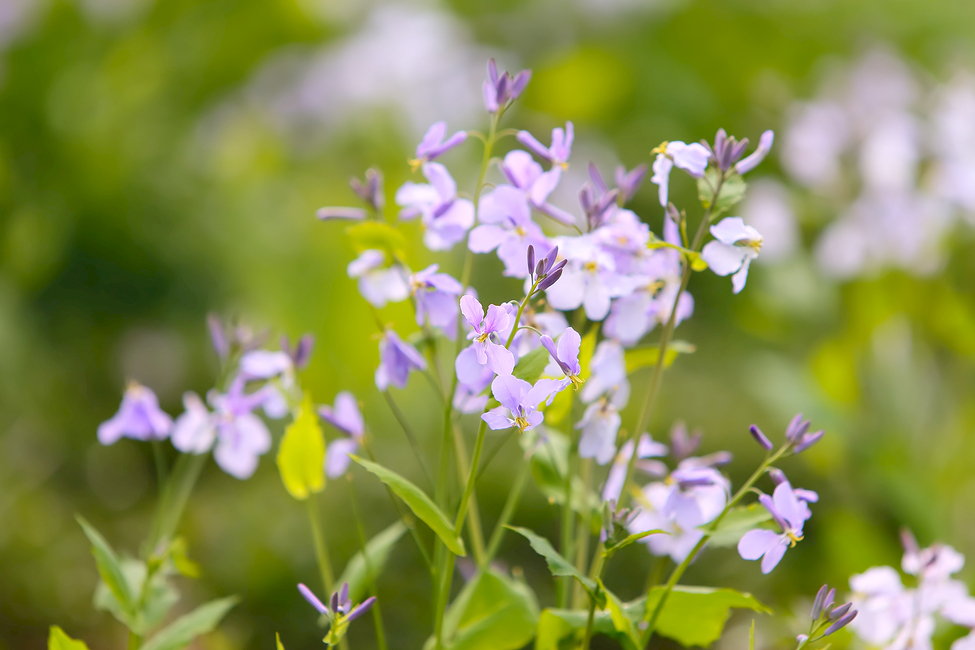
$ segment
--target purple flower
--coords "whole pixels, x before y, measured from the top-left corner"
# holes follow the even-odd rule
[[[771,451],[774,445],[764,433],[760,429],[758,426],[754,424],[750,426],[749,431],[758,444],[766,450]]]
[[[763,494],[759,500],[771,514],[781,529],[781,534],[765,529],[756,529],[748,532],[739,540],[738,551],[744,560],[755,560],[762,559],[761,568],[763,575],[771,572],[783,557],[787,549],[803,539],[803,525],[810,518],[811,513],[805,500],[794,490],[786,479],[775,488],[772,497]]]
[[[346,625],[368,611],[376,601],[376,597],[370,597],[354,608],[349,597],[349,584],[344,582],[339,592],[334,592],[329,603],[330,607],[321,602],[317,597],[306,585],[298,583],[298,590],[308,603],[312,605],[319,613],[328,617],[331,624],[331,629],[326,641],[331,645],[335,645],[330,641],[337,641],[344,634]]]
[[[438,273],[439,265],[434,264],[410,276],[409,282],[416,304],[416,323],[421,326],[425,323],[442,330],[451,341],[456,337],[458,312],[459,314],[457,297],[463,292],[463,286],[455,279],[448,274]]]
[[[98,426],[97,435],[99,442],[104,445],[112,445],[124,436],[139,440],[162,439],[167,437],[173,424],[172,418],[160,409],[156,395],[152,390],[132,380],[126,389],[119,410],[113,417]]]
[[[386,256],[381,250],[370,249],[364,251],[359,257],[348,265],[347,272],[350,278],[358,278],[358,288],[361,295],[371,304],[375,307],[382,308],[389,302],[399,302],[406,299],[409,295],[409,290],[402,271],[394,267],[385,267]]]
[[[347,436],[339,438],[330,442],[327,448],[325,463],[326,475],[332,480],[345,474],[351,461],[348,454],[354,454],[358,449],[361,440],[364,434],[364,422],[354,395],[346,390],[336,395],[334,407],[324,405],[319,408],[319,413],[321,417]]]
[[[557,346],[551,337],[543,334],[540,338],[541,345],[549,352],[560,371],[573,385],[578,386],[584,382],[578,376],[581,372],[581,366],[579,360],[579,355],[581,343],[581,337],[573,328],[568,327],[560,338]]]
[[[486,365],[476,364],[476,354],[470,346],[460,353],[467,355],[466,359],[469,369],[465,368],[466,372],[472,372],[473,378],[465,373],[464,377],[471,381],[460,380],[461,368],[463,363],[455,364],[458,369],[458,381],[452,403],[455,409],[464,414],[483,413],[489,397],[484,391],[491,383],[496,374]]]
[[[468,324],[473,330],[466,337],[474,342],[459,354],[455,362],[455,368],[459,380],[464,383],[474,383],[481,377],[482,371],[481,366],[486,366],[496,375],[510,375],[514,367],[514,359],[512,354],[499,340],[512,325],[510,316],[503,306],[490,305],[486,315],[479,301],[471,295],[465,295],[460,300],[460,308]]]
[[[622,165],[617,167],[615,175],[616,183],[621,195],[623,204],[628,203],[633,197],[641,184],[647,171],[647,164],[641,164],[627,172]]]
[[[624,444],[616,455],[611,466],[603,489],[602,496],[602,501],[614,501],[619,500],[624,486],[623,483],[629,462],[634,450],[634,443],[632,439]],[[662,462],[647,460],[652,458],[664,456],[669,452],[667,446],[654,440],[649,434],[645,433],[640,438],[639,443],[636,447],[637,453],[635,468],[655,476],[662,477],[668,473],[668,469]]]
[[[492,383],[492,393],[501,405],[481,415],[483,419],[492,430],[501,430],[516,426],[521,434],[535,427],[543,421],[544,415],[536,409],[540,403],[551,399],[561,389],[560,382],[550,379],[539,379],[534,386],[523,380],[510,375],[499,375]]]
[[[556,166],[544,173],[540,164],[533,160],[530,154],[521,150],[514,150],[507,154],[500,166],[502,172],[513,186],[521,190],[529,204],[536,210],[565,225],[574,225],[575,219],[572,215],[546,202],[547,198],[557,186],[561,178],[562,167]]]
[[[472,202],[466,199],[458,198],[456,183],[446,168],[438,163],[428,163],[423,165],[423,174],[431,183],[419,184],[408,181],[397,190],[395,198],[397,204],[404,206],[399,215],[401,219],[408,220],[421,215],[424,228],[424,244],[431,250],[449,250],[466,236],[467,232],[474,224],[474,207]]]
[[[433,160],[447,151],[463,143],[467,137],[465,130],[456,132],[444,141],[447,129],[446,122],[441,121],[435,123],[429,128],[416,148],[416,159],[409,161],[414,170],[418,168],[423,164]]]
[[[426,362],[416,349],[402,340],[395,331],[387,329],[379,342],[380,356],[380,364],[375,373],[375,384],[380,391],[386,391],[391,384],[400,388],[405,388],[410,374],[413,370],[426,370],[427,366]]]
[[[716,238],[703,247],[701,256],[713,272],[721,276],[732,274],[733,292],[738,293],[744,288],[751,261],[757,258],[763,242],[762,236],[757,230],[745,224],[741,217],[729,217],[710,227],[711,234]]]
[[[589,366],[590,375],[581,391],[580,397],[582,402],[588,404],[604,395],[610,395],[617,408],[622,409],[628,402],[630,387],[627,377],[624,351],[620,344],[611,340],[604,340],[597,345]]]
[[[666,207],[668,200],[668,194],[669,176],[674,165],[695,177],[701,177],[706,169],[711,153],[707,148],[698,143],[687,144],[680,141],[664,142],[657,150],[658,154],[652,166],[654,174],[650,181],[658,185],[660,205]]]
[[[269,379],[280,375],[293,374],[294,370],[294,364],[292,358],[286,351],[253,350],[246,353],[240,359],[240,370],[249,380],[260,379]]]
[[[309,333],[304,335],[299,339],[294,348],[290,347],[290,341],[286,335],[282,337],[281,344],[282,350],[286,352],[291,359],[295,368],[300,369],[306,367],[310,359],[314,343],[314,336]]]
[[[769,152],[774,140],[774,132],[771,130],[766,130],[761,136],[757,149],[750,155],[735,164],[735,170],[738,174],[743,175],[756,167],[762,162]]]
[[[317,218],[324,221],[331,221],[335,220],[342,221],[359,221],[364,220],[367,216],[367,211],[361,208],[338,206],[327,206],[317,209],[316,214]]]
[[[621,417],[617,408],[610,400],[604,398],[589,405],[575,428],[582,430],[578,445],[578,450],[580,458],[594,458],[598,464],[605,465],[613,459],[616,453],[616,439],[621,423]]]
[[[493,58],[488,60],[488,77],[483,83],[482,92],[485,109],[492,114],[507,108],[508,104],[518,98],[530,80],[531,70],[522,70],[513,78],[506,72],[499,74]]]
[[[633,280],[617,272],[614,257],[597,243],[593,235],[585,235],[577,237],[564,239],[560,248],[561,253],[570,261],[564,268],[561,277],[558,282],[545,292],[550,306],[563,311],[570,311],[582,306],[589,320],[598,321],[605,319],[609,312],[612,299],[631,293],[634,287]]]
[[[255,472],[259,457],[271,449],[271,435],[263,421],[252,412],[259,407],[267,409],[266,402],[280,400],[280,395],[270,384],[252,393],[243,392],[247,377],[241,373],[233,382],[225,395],[212,390],[207,397],[214,411],[209,411],[200,398],[192,392],[184,394],[184,405],[186,410],[176,421],[173,427],[172,440],[174,446],[182,452],[198,454],[204,453],[212,448],[215,442],[214,459],[225,472],[239,479],[249,478]]]
[[[349,183],[354,192],[376,213],[381,212],[385,205],[385,199],[383,177],[381,171],[375,168],[369,168],[365,173],[365,183],[354,177],[350,179]]]
[[[574,127],[570,120],[566,124],[565,129],[555,127],[552,131],[551,147],[545,147],[528,131],[522,130],[517,133],[517,140],[530,149],[538,156],[554,166],[567,167],[574,138]]]
[[[523,278],[530,274],[526,264],[528,247],[532,245],[535,249],[546,250],[550,247],[540,227],[532,221],[529,205],[522,192],[512,186],[501,185],[482,197],[478,216],[480,224],[471,231],[467,246],[473,253],[486,253],[496,249],[498,256],[505,265],[504,275]]]

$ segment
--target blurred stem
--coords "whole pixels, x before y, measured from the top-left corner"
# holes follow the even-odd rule
[[[620,507],[624,505],[629,495],[629,487],[632,480],[636,460],[638,455],[636,449],[640,437],[648,425],[661,384],[668,348],[675,328],[679,302],[688,285],[692,272],[690,259],[684,258],[680,286],[673,303],[668,321],[661,335],[658,360],[654,367],[652,378],[639,413],[636,426],[633,431],[634,451],[629,460],[620,498]],[[707,208],[700,222],[690,249],[695,253],[700,250],[711,219],[712,207]],[[725,179],[723,173],[719,178],[714,194],[714,202],[716,203]]]
[[[588,556],[589,542],[591,531],[591,511],[588,507],[584,507],[583,511],[580,515],[575,538],[575,547],[576,551],[575,566],[579,572],[584,572]],[[581,476],[584,491],[583,500],[587,498],[592,482],[592,458],[582,459]],[[586,594],[581,585],[578,581],[573,580],[574,587],[573,592],[573,608],[579,608],[585,600]]]
[[[307,509],[315,547],[316,556],[325,589],[326,599],[334,592],[334,578],[327,547],[321,524],[320,512],[317,497],[312,493],[306,500]]]
[[[406,436],[413,452],[428,483],[433,486],[433,479],[428,466],[423,456],[417,439],[407,421],[404,415],[397,405],[389,391],[385,389],[382,393],[390,409]]]
[[[487,567],[495,556],[506,531],[505,526],[509,523],[520,500],[531,466],[530,458],[524,458],[519,466],[519,470],[501,513],[490,538],[485,558],[481,565],[482,569]]]
[[[564,558],[571,556],[573,548],[572,539],[572,531],[575,521],[575,513],[572,507],[572,479],[577,461],[577,456],[573,451],[576,443],[570,433],[570,443],[568,465],[564,488],[565,492],[562,513],[562,520],[560,544],[560,551]],[[570,577],[560,578],[559,604],[560,608],[568,609],[572,592],[574,579]]]
[[[722,511],[711,523],[700,540],[682,562],[674,569],[665,585],[665,589],[653,611],[647,620],[648,624],[641,637],[641,646],[646,647],[652,637],[659,616],[669,596],[687,568],[717,529],[721,522],[730,510],[736,505],[773,463],[779,459],[785,452],[791,450],[792,444],[787,442],[775,452],[767,455],[765,459],[745,483],[741,486]]]
[[[162,542],[171,539],[181,519],[187,503],[202,470],[209,458],[209,453],[202,454],[181,454],[174,465],[173,473],[167,479],[158,503],[156,517],[150,530],[148,547],[145,551],[147,555],[154,553],[158,545]]]
[[[485,554],[483,532],[476,497],[473,493],[471,497],[468,525],[473,554],[478,566],[483,566]],[[456,423],[452,426],[456,453],[458,478],[462,482],[474,468],[468,469],[467,450],[460,427]]]
[[[594,599],[590,597],[590,603],[585,631],[581,647],[584,650],[588,650],[593,633],[594,621],[594,616],[596,604]]]
[[[130,630],[128,638],[128,650],[137,650],[141,647],[142,643],[142,638]]]
[[[367,540],[358,503],[358,499],[352,475],[348,472],[347,477],[349,485],[354,518],[360,542],[361,549],[372,593],[376,598],[372,608],[372,615],[375,628],[378,650],[386,650],[387,646],[382,617],[375,570],[367,550]]]
[[[154,462],[157,475],[157,483],[160,489],[164,486],[167,480],[167,470],[161,440],[153,438],[151,442],[152,446]]]

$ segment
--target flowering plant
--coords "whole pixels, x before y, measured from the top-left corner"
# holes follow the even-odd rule
[[[724,451],[696,455],[703,438],[676,424],[667,446],[647,432],[667,367],[694,346],[674,338],[676,328],[693,314],[695,303],[687,288],[695,271],[730,276],[734,294],[745,289],[750,263],[761,253],[762,234],[732,213],[747,189],[743,176],[758,166],[774,144],[771,130],[762,134],[756,150],[719,129],[713,142],[665,142],[653,149],[652,177],[664,215],[657,235],[628,205],[646,175],[648,165],[616,170],[614,188],[592,164],[576,211],[549,202],[571,157],[574,126],[554,128],[548,147],[529,132],[501,128],[502,120],[530,81],[530,72],[503,73],[490,61],[483,90],[488,132],[459,131],[448,137],[446,123],[431,125],[409,163],[427,182],[409,181],[395,191],[398,217],[387,215],[382,173],[373,169],[351,184],[362,207],[324,207],[316,213],[329,229],[341,221],[358,255],[347,270],[375,317],[379,344],[375,379],[433,489],[431,493],[384,465],[355,395],[343,390],[330,406],[317,404],[299,379],[313,352],[310,336],[269,350],[265,338],[210,318],[210,336],[222,363],[220,380],[204,399],[191,392],[184,396],[185,411],[174,419],[162,411],[150,387],[129,385],[119,410],[96,433],[104,445],[125,437],[151,441],[156,451],[167,437],[182,454],[170,473],[159,455],[159,474],[165,481],[157,516],[138,558],[123,558],[83,519],[101,577],[94,601],[130,629],[130,649],[175,649],[215,627],[236,599],[220,598],[164,625],[178,595],[171,577],[197,574],[176,531],[195,482],[210,454],[225,473],[244,481],[275,444],[265,419],[291,418],[275,456],[286,492],[306,505],[327,605],[302,583],[297,590],[319,612],[326,645],[346,647],[350,623],[370,611],[379,649],[388,647],[377,591],[391,549],[408,531],[429,574],[434,613],[427,647],[514,650],[532,642],[537,650],[589,646],[594,634],[609,636],[625,648],[645,648],[655,634],[688,646],[707,646],[720,637],[731,608],[770,612],[756,597],[733,589],[680,584],[687,568],[709,548],[731,546],[768,575],[798,542],[820,496],[792,485],[778,464],[816,444],[825,435],[797,414],[777,443],[754,425],[749,433],[767,454],[751,476],[736,488],[721,470],[732,458]],[[810,629],[796,638],[800,648],[814,644],[848,625],[868,642],[899,647],[929,639],[935,615],[975,628],[975,606],[961,583],[949,578],[964,561],[948,546],[920,550],[911,537],[903,570],[921,578],[916,590],[905,589],[893,569],[882,567],[851,578],[852,602],[836,606],[836,592],[824,586],[813,602]],[[336,579],[317,500],[329,481],[363,473],[383,483],[399,520],[367,540],[353,486],[350,506],[362,548]],[[476,496],[478,477],[495,456],[484,451],[489,429],[504,432],[497,445],[516,439],[525,453],[491,535],[485,536]],[[443,414],[439,462],[432,473],[417,435],[397,405],[396,395],[416,374],[428,379]],[[620,550],[636,543],[674,565],[666,580],[651,579],[644,595],[624,602],[604,580],[605,568]],[[495,561],[507,531],[516,532],[544,560],[556,582],[556,602],[542,609],[533,588]],[[549,540],[533,529],[510,526],[529,479],[562,510],[559,539]],[[497,304],[479,300],[472,269],[474,255],[494,253],[503,267],[501,275],[523,281],[520,294]],[[446,271],[450,257],[414,273],[405,252],[403,224],[418,221],[425,247],[438,253],[466,247],[459,278]],[[474,139],[483,145],[482,165],[471,193],[461,192],[440,157]],[[695,180],[702,210],[690,218],[668,199],[674,168]],[[623,431],[621,412],[631,402],[631,375],[650,370],[632,431]],[[420,330],[408,334],[409,323],[385,323],[380,309],[407,300]],[[471,555],[473,570],[452,599],[456,560]],[[62,630],[53,627],[51,648],[75,647]],[[510,135],[522,146],[495,158],[495,151]],[[466,430],[477,425],[470,454]],[[321,420],[333,430],[328,443]]]

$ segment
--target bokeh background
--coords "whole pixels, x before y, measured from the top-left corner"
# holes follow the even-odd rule
[[[924,544],[938,540],[975,554],[975,400],[975,236],[975,14],[969,0],[465,0],[426,2],[354,0],[0,0],[0,649],[40,649],[53,622],[98,650],[123,647],[120,625],[90,604],[97,573],[73,514],[82,512],[119,547],[134,553],[148,526],[157,490],[149,446],[127,440],[106,449],[95,441],[95,427],[114,412],[128,377],[150,385],[174,416],[184,390],[207,391],[218,368],[204,328],[207,311],[293,336],[312,331],[318,346],[301,382],[321,402],[346,388],[362,399],[383,460],[411,477],[421,477],[371,377],[378,359],[372,317],[344,271],[353,254],[338,225],[317,222],[315,208],[353,201],[346,180],[374,164],[385,170],[389,194],[411,175],[405,161],[428,124],[446,118],[451,129],[487,127],[478,92],[488,55],[509,69],[534,68],[535,78],[505,123],[543,133],[567,118],[576,122],[577,142],[565,187],[578,186],[587,163],[636,165],[662,140],[711,138],[718,126],[755,141],[765,127],[778,132],[774,153],[753,176],[742,214],[766,235],[766,246],[744,293],[732,297],[729,281],[703,272],[692,279],[697,312],[677,333],[698,347],[669,371],[650,433],[662,440],[677,418],[705,432],[704,452],[729,448],[736,456],[728,471],[737,483],[750,473],[761,453],[746,433],[752,421],[777,435],[800,409],[829,434],[821,444],[784,466],[796,484],[821,492],[804,540],[768,579],[729,551],[715,551],[697,563],[687,580],[750,589],[783,616],[759,621],[759,643],[771,648],[797,632],[789,618],[825,580],[842,587],[851,573],[899,560],[898,528],[908,525]],[[271,648],[278,629],[292,648],[319,647],[314,617],[293,586],[318,576],[304,511],[283,490],[271,455],[251,480],[241,482],[208,465],[182,526],[203,578],[183,584],[188,605],[235,592],[244,600],[198,649]],[[379,587],[393,648],[419,648],[430,628],[429,583],[405,537]],[[327,533],[338,568],[358,549],[344,483],[325,491]],[[489,526],[500,511],[519,451],[509,444],[485,473],[477,493]],[[399,397],[433,458],[439,425],[430,387],[417,378]],[[650,557],[634,547],[610,568],[609,581],[627,598],[639,593]],[[546,570],[522,542],[508,538],[502,557],[537,583],[543,605],[553,602]],[[376,484],[363,474],[358,483],[372,535],[397,516]],[[515,522],[554,533],[559,512],[531,487]],[[484,256],[474,267],[483,296],[497,301],[515,296],[517,282],[498,279],[499,264]],[[473,141],[445,158],[464,188],[473,185],[481,152]],[[413,268],[435,261],[458,274],[462,253],[430,255],[411,229]],[[633,208],[657,230],[662,217],[653,186],[644,186]],[[734,618],[724,647],[743,648],[748,634]],[[693,187],[682,179],[671,186],[679,204],[692,208]],[[352,629],[353,648],[373,645],[369,624]],[[383,314],[406,331],[413,325],[405,306]],[[575,210],[575,199],[566,193],[556,202]],[[631,427],[638,399],[623,417]]]

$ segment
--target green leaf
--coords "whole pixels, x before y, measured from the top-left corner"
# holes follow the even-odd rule
[[[186,646],[196,637],[212,631],[226,614],[238,601],[237,597],[233,596],[208,602],[200,606],[190,613],[180,617],[158,632],[143,645],[141,650],[178,650]]]
[[[277,462],[283,483],[293,498],[300,500],[307,499],[310,493],[322,492],[325,482],[324,466],[325,450],[324,436],[309,393],[305,392],[303,402],[297,419],[287,428],[279,447]]]
[[[606,597],[606,608],[610,615],[615,630],[623,635],[636,647],[640,647],[640,635],[635,626],[633,621],[625,610],[624,606],[617,596],[604,587],[606,586],[600,580],[599,584],[603,591]]]
[[[732,173],[724,182],[721,188],[720,195],[715,203],[714,198],[714,190],[717,186],[720,172],[714,168],[709,168],[704,176],[698,180],[698,188],[699,198],[702,204],[707,209],[713,205],[711,218],[716,219],[723,213],[729,210],[742,200],[746,192],[747,187],[740,175]]]
[[[657,365],[660,354],[658,346],[627,349],[625,353],[626,370],[627,374],[631,373],[642,368]],[[679,354],[689,354],[696,351],[696,346],[683,340],[674,340],[669,344],[665,359],[665,367],[669,367]]]
[[[577,650],[587,622],[588,610],[575,610],[547,609],[541,612],[536,636],[534,650]],[[594,617],[593,634],[601,634],[616,640],[623,646],[624,650],[643,650],[639,645],[634,645],[627,635],[617,630],[609,612],[597,610]],[[636,612],[630,604],[623,607],[626,615],[634,625],[641,614]]]
[[[353,456],[349,456],[365,469],[376,476],[404,501],[414,514],[432,529],[455,555],[463,557],[466,553],[463,541],[459,535],[455,533],[453,526],[446,516],[430,498],[418,487],[407,479],[396,473],[375,463]]]
[[[549,361],[549,353],[545,348],[540,346],[530,352],[519,360],[512,373],[515,377],[529,382],[534,384],[541,375]]]
[[[103,581],[96,587],[93,602],[96,609],[107,611],[137,635],[142,636],[162,622],[172,607],[179,599],[179,593],[167,580],[163,572],[158,570],[154,572],[147,587],[143,589],[148,571],[146,565],[138,560],[127,558],[120,561],[120,566],[130,593],[141,595],[141,602],[138,611],[132,612],[126,611],[120,604],[113,593]]]
[[[374,579],[380,574],[385,566],[393,547],[406,531],[406,527],[401,521],[397,521],[386,529],[371,539],[366,545],[365,550],[369,560],[368,566],[362,551],[355,554],[348,562],[345,569],[335,584],[340,585],[347,582],[349,586],[349,598],[354,602],[360,602],[369,584],[369,566],[375,573]]]
[[[443,625],[444,646],[446,650],[515,650],[523,647],[534,637],[539,615],[537,601],[531,590],[522,582],[514,581],[502,574],[490,570],[479,574],[467,583],[445,614]],[[432,650],[437,644],[434,636],[426,641],[425,650]]]
[[[567,560],[553,548],[548,540],[525,528],[510,526],[505,527],[524,536],[529,542],[534,551],[545,559],[551,573],[555,576],[573,577],[584,587],[591,598],[597,598],[598,587],[596,583],[578,570]]]
[[[276,650],[285,650],[285,649],[280,639],[280,637],[278,633],[276,633]]]
[[[656,630],[658,634],[673,639],[686,647],[695,646],[707,647],[721,636],[725,624],[730,615],[730,608],[743,608],[765,613],[772,613],[769,608],[749,594],[730,589],[720,589],[704,587],[676,586],[668,598],[658,619]],[[647,618],[656,606],[665,588],[662,586],[652,589],[645,605]]]
[[[88,650],[88,646],[83,641],[71,639],[58,625],[52,625],[50,629],[48,644],[48,650]]]
[[[387,255],[393,258],[400,258],[405,257],[406,245],[406,240],[403,234],[397,229],[386,223],[378,221],[365,221],[346,228],[346,233],[354,249],[359,253],[368,249],[376,249],[384,251]]]
[[[566,488],[565,476],[568,471],[569,442],[567,437],[562,432],[546,427],[539,427],[528,431],[518,439],[525,451],[532,450],[531,461],[532,475],[538,486],[552,504],[564,504]],[[576,512],[591,513],[601,506],[601,497],[584,483],[579,476],[573,476],[572,481],[572,499],[571,506]],[[544,440],[538,437],[544,433]]]
[[[115,552],[100,533],[79,515],[76,518],[92,545],[92,553],[96,561],[98,571],[103,581],[111,591],[122,611],[129,615],[134,614],[134,604],[132,595]]]
[[[743,535],[750,530],[761,527],[762,524],[772,519],[771,513],[761,504],[756,503],[746,506],[737,506],[731,509],[721,521],[718,527],[707,543],[713,547],[729,547],[736,546]]]
[[[670,534],[666,531],[661,529],[653,529],[628,535],[618,543],[609,546],[607,540],[607,547],[604,552],[607,558],[610,557],[618,551],[626,547],[651,535],[658,534]]]

